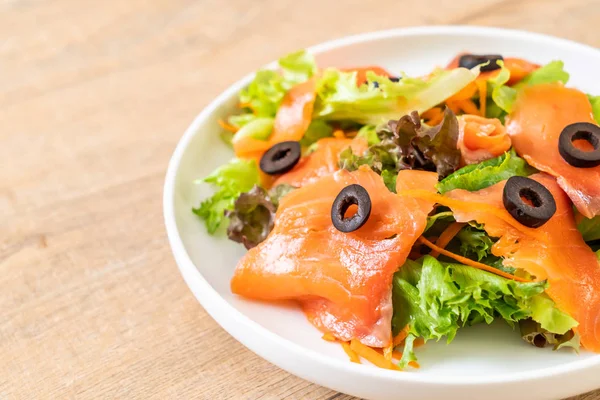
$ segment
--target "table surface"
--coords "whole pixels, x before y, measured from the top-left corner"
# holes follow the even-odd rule
[[[187,125],[208,102],[239,77],[290,51],[349,34],[411,25],[456,24],[492,25],[555,34],[600,47],[597,25],[600,20],[600,0],[460,0],[404,0],[328,2],[321,0],[158,0],[100,1],[58,0],[48,1],[8,0],[0,3],[0,305],[0,398],[243,399],[352,399],[287,374],[242,347],[214,322],[191,295],[175,266],[165,237],[161,208],[162,185],[168,159]],[[581,400],[600,399],[600,391],[577,397]]]

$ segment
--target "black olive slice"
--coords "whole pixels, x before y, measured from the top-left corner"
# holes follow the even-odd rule
[[[494,54],[488,55],[484,55],[466,54],[459,57],[459,67],[461,67],[470,69],[482,64],[489,62],[487,65],[481,67],[480,71],[484,72],[488,71],[492,71],[501,68],[497,63],[498,60],[503,60],[503,56]]]
[[[337,196],[333,203],[331,211],[331,216],[332,222],[335,228],[342,232],[348,233],[357,230],[365,224],[369,218],[371,211],[371,200],[367,191],[361,185],[353,184],[344,188]],[[345,215],[351,205],[358,205],[357,211],[352,217],[345,218]]]
[[[582,168],[592,168],[600,165],[600,127],[590,123],[573,123],[564,128],[560,135],[558,145],[559,153],[566,162],[575,167]],[[592,151],[586,151],[576,148],[573,142],[577,140],[585,140],[594,147]]]
[[[276,144],[267,150],[262,157],[260,161],[260,169],[265,173],[271,175],[281,174],[289,171],[299,162],[301,155],[301,146],[299,142],[295,141],[284,141]]]
[[[544,186],[535,180],[524,177],[516,176],[508,179],[504,188],[503,195],[503,204],[507,211],[520,223],[525,226],[532,228],[537,228],[545,224],[556,212],[556,203],[554,198],[550,191]]]

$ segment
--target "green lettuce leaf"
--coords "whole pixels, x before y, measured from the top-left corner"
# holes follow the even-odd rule
[[[564,62],[556,60],[558,61],[552,61],[538,69],[528,75],[520,82],[515,86],[518,88],[535,85],[562,82],[560,83],[566,84],[571,76],[564,70]]]
[[[429,230],[439,223],[443,223],[445,227],[447,224],[455,221],[452,211],[442,211],[428,217],[426,227],[424,232],[429,232]]]
[[[471,226],[467,226],[460,231],[456,236],[460,243],[460,252],[463,256],[480,261],[491,255],[491,249],[494,243],[485,231],[479,230]]]
[[[233,115],[228,118],[228,123],[238,128],[239,129],[258,118],[260,118],[250,112],[246,113],[237,115]],[[272,117],[267,117],[270,118]]]
[[[373,125],[365,125],[358,130],[357,137],[359,137],[364,138],[369,146],[377,144],[381,141],[379,137],[378,136],[376,127]]]
[[[300,142],[303,147],[308,147],[315,143],[322,138],[331,137],[333,133],[333,128],[326,122],[322,120],[313,120],[310,124],[308,128]]]
[[[600,96],[593,96],[588,94],[588,98],[592,106],[592,110],[594,118],[597,124],[600,124]]]
[[[542,328],[549,332],[555,333],[561,335],[565,334],[570,330],[578,325],[577,321],[567,314],[561,311],[556,308],[554,301],[545,294],[541,294],[532,298],[530,303],[531,317],[534,321],[538,322]]]
[[[317,98],[315,104],[314,117],[328,120],[340,121],[349,120],[363,124],[378,125],[393,119],[397,119],[413,111],[423,112],[442,102],[456,93],[475,80],[479,73],[478,67],[472,70],[458,68],[450,71],[438,69],[427,78],[412,78],[404,76],[397,83],[386,77],[378,76],[371,72],[366,73],[370,83],[356,87],[356,72],[344,72],[334,69],[326,69],[317,83]]]
[[[491,97],[494,105],[489,105],[486,109],[486,115],[497,117],[501,114],[495,107],[500,109],[507,113],[511,112],[518,94],[518,90],[524,87],[541,84],[561,82],[565,85],[569,79],[569,75],[564,69],[564,63],[561,61],[552,61],[526,76],[521,82],[512,87],[506,85],[510,77],[509,71],[502,62],[497,62],[501,67],[501,72],[495,77],[488,80],[488,86],[492,94]]]
[[[516,98],[516,90],[506,85],[510,77],[510,71],[503,65],[505,64],[501,61],[496,62],[501,66],[501,71],[494,77],[488,79],[487,83],[489,92],[493,101],[488,103],[486,107],[486,116],[500,118],[504,112],[509,112]]]
[[[586,242],[600,240],[600,215],[590,219],[586,218],[582,218],[577,227]]]
[[[316,63],[313,55],[303,50],[301,50],[296,52],[289,54],[278,61],[284,80],[284,86],[288,90],[295,85],[306,81],[314,75],[317,71]]]
[[[213,234],[226,219],[225,210],[233,210],[235,201],[241,193],[249,191],[255,185],[259,185],[259,172],[255,160],[249,160],[233,159],[228,163],[220,167],[200,182],[205,182],[214,185],[217,189],[213,196],[202,202],[198,208],[194,208],[192,211],[205,221],[206,226],[209,233]]]
[[[517,156],[515,150],[511,149],[512,150],[499,157],[476,164],[469,165],[458,170],[440,182],[437,186],[438,191],[442,194],[455,189],[462,189],[470,191],[476,191],[493,185],[514,176],[528,176],[535,172],[523,159]]]
[[[393,172],[389,170],[383,170],[381,174],[381,176],[386,186],[391,192],[396,193],[396,191],[397,173]]]
[[[528,318],[540,318],[546,326],[572,329],[574,325],[569,326],[564,314],[559,311],[551,300],[547,303],[537,300],[538,296],[543,296],[547,286],[546,282],[519,282],[465,265],[442,263],[430,256],[426,256],[417,261],[408,260],[393,277],[393,301],[394,311],[392,319],[392,327],[395,335],[408,324],[410,335],[428,340],[439,340],[445,336],[448,342],[452,341],[460,327],[481,323],[490,323],[496,318],[501,318],[511,325],[518,321]],[[404,350],[406,357],[401,362],[402,367],[415,357],[411,344],[407,339]],[[532,313],[532,304],[547,309]]]
[[[272,132],[274,124],[274,118],[266,117],[259,117],[243,125],[235,134],[232,139],[232,145],[240,141],[245,138],[250,137],[254,139],[261,140],[265,141],[268,140]]]
[[[238,128],[242,127],[256,119],[265,117],[270,118],[274,118],[284,96],[289,89],[295,85],[305,81],[314,75],[317,70],[316,64],[313,56],[305,51],[300,51],[287,55],[279,60],[279,64],[280,70],[261,70],[257,72],[254,78],[247,87],[240,91],[239,98],[240,103],[247,106],[244,113],[228,117],[228,123]]]

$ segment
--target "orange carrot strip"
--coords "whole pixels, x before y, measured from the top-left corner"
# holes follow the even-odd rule
[[[365,359],[378,367],[393,370],[400,370],[399,367],[392,362],[388,360],[381,354],[376,350],[361,343],[358,340],[354,339],[350,343],[350,348],[357,354],[361,357]]]
[[[398,193],[401,196],[405,196],[427,200],[453,209],[472,210],[476,210],[488,213],[500,219],[509,225],[529,236],[545,242],[547,241],[546,235],[542,232],[537,231],[532,228],[527,228],[518,222],[505,211],[503,212],[497,208],[491,205],[483,203],[470,202],[454,199],[438,194],[433,193],[429,191],[416,189],[414,190],[405,190]]]
[[[409,325],[406,325],[393,339],[393,345],[394,347],[399,345],[400,344],[405,340],[408,335],[409,331]]]
[[[336,342],[337,340],[331,333],[327,332],[322,336],[322,339],[328,341],[332,342]]]
[[[456,114],[458,114],[460,112],[459,101],[453,100],[447,100],[446,104],[448,108],[449,108]]]
[[[357,363],[360,364],[361,362],[359,357],[353,349],[352,351],[351,345],[347,342],[342,341],[340,342],[344,351],[348,356],[349,357],[351,362]]]
[[[438,123],[442,121],[444,115],[440,107],[433,107],[425,112],[421,115],[424,120],[426,120],[429,125],[435,125],[440,124]]]
[[[461,100],[471,99],[475,94],[477,91],[477,85],[472,82],[465,87],[457,93],[448,99],[447,98],[447,102],[453,102]]]
[[[522,282],[530,282],[530,281],[507,273],[498,269],[492,267],[485,264],[474,261],[462,256],[455,254],[435,245],[422,236],[417,240],[441,254],[454,259],[466,265],[487,271],[506,278],[511,279]]]
[[[479,92],[480,110],[479,108],[480,113],[480,116],[484,117],[486,116],[486,112],[487,90],[487,81],[485,80],[481,80],[477,79],[476,82]]]
[[[420,364],[417,362],[415,361],[411,361],[407,364],[410,366],[416,369],[419,369],[420,368]]]
[[[238,128],[234,126],[229,124],[225,121],[221,119],[220,118],[217,122],[222,128],[228,131],[235,133],[238,131]]]
[[[464,113],[469,114],[479,115],[479,110],[475,104],[471,99],[456,101],[457,106],[464,112]]]
[[[425,340],[422,338],[416,338],[414,342],[413,341],[413,346],[416,348],[423,346],[425,344]]]
[[[439,247],[444,249],[449,243],[460,231],[466,224],[464,223],[455,222],[451,224],[444,230],[435,243]],[[440,254],[436,251],[433,251],[429,254],[433,257],[436,257]]]
[[[394,350],[392,353],[393,358],[400,360],[402,358],[403,354],[402,352]]]

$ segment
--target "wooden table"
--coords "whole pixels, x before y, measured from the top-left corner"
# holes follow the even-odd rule
[[[203,107],[233,81],[284,53],[326,40],[366,31],[424,24],[476,24],[528,29],[558,35],[600,47],[600,0],[517,0],[411,1],[405,0],[328,2],[321,0],[157,0],[99,1],[61,0],[46,1],[8,0],[0,4],[0,306],[0,399],[64,398],[200,399],[351,399],[296,378],[265,362],[236,342],[207,315],[184,284],[172,258],[164,232],[161,207],[162,186],[167,161],[186,127]],[[600,399],[600,391],[579,399]]]

